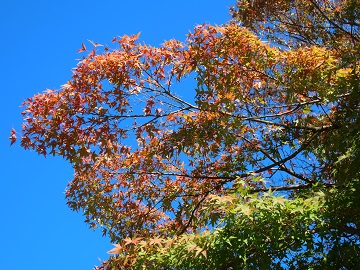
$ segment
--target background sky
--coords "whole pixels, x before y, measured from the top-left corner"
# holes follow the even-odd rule
[[[0,269],[23,270],[65,270],[86,270],[100,264],[99,259],[103,260],[108,257],[107,251],[113,247],[107,238],[101,236],[101,232],[89,229],[81,213],[76,213],[67,208],[64,193],[65,188],[73,173],[70,164],[60,158],[38,156],[35,152],[23,150],[17,143],[10,147],[9,135],[12,128],[21,129],[21,103],[27,98],[48,88],[57,89],[71,77],[71,69],[77,65],[76,59],[82,58],[77,52],[83,41],[89,48],[93,47],[86,40],[91,40],[115,48],[111,41],[113,37],[141,32],[141,41],[153,45],[158,45],[172,37],[183,41],[191,28],[200,23],[222,24],[229,19],[228,9],[236,0],[185,0],[179,1],[111,0],[94,1],[73,0],[51,1],[0,0],[0,90],[2,102],[0,112],[0,179],[1,183],[0,196]]]

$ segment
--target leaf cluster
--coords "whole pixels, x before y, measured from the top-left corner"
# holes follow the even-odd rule
[[[79,52],[88,52],[74,70],[72,78],[59,90],[48,90],[24,101],[21,146],[44,155],[57,155],[69,160],[75,172],[66,192],[69,208],[83,212],[91,229],[99,227],[116,245],[112,257],[99,268],[130,269],[252,269],[287,268],[291,269],[340,268],[353,269],[359,259],[360,220],[356,217],[360,207],[358,196],[360,151],[359,130],[359,61],[359,1],[288,1],[238,0],[232,10],[234,20],[221,26],[201,25],[195,27],[184,42],[169,40],[157,48],[138,42],[139,34],[114,38],[118,48],[113,50],[94,43],[95,48],[89,52],[84,44]],[[11,145],[17,140],[16,131],[11,130]]]

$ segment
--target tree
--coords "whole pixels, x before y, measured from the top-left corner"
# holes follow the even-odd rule
[[[156,269],[220,269],[317,268],[352,269],[360,263],[359,177],[359,29],[359,1],[285,1],[239,0],[231,11],[235,20],[222,26],[198,25],[184,43],[172,39],[157,48],[138,43],[139,35],[121,37],[112,40],[120,45],[116,50],[94,48],[77,66],[71,79],[59,91],[48,90],[25,101],[24,120],[20,145],[44,155],[59,155],[70,161],[75,171],[75,175],[66,192],[69,207],[77,211],[82,210],[91,228],[100,227],[115,245],[112,257],[98,269],[135,269],[144,267]],[[16,140],[15,131],[11,132],[12,143]]]

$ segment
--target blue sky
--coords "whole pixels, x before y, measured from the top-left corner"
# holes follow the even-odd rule
[[[17,142],[11,148],[8,138],[11,128],[21,129],[21,111],[20,104],[27,98],[48,88],[58,89],[71,77],[71,69],[76,66],[76,59],[81,57],[77,52],[82,43],[91,40],[115,48],[111,41],[113,37],[141,32],[141,41],[157,46],[165,40],[173,38],[184,40],[187,33],[197,24],[205,23],[220,24],[229,20],[228,9],[236,0],[229,0],[137,1],[133,0],[121,1],[64,0],[60,1],[10,1],[0,0],[0,70],[2,105],[0,112],[0,166],[1,172],[0,211],[0,269],[20,270],[65,269],[69,270],[90,269],[99,264],[99,259],[106,259],[112,246],[107,238],[103,238],[100,231],[91,231],[84,222],[81,213],[76,213],[67,208],[64,196],[64,190],[73,173],[70,164],[60,158],[38,156],[35,152],[22,150]]]

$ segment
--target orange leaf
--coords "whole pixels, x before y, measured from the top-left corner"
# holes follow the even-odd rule
[[[115,247],[106,253],[111,254],[119,254],[123,248],[118,244],[114,244]]]
[[[82,47],[77,51],[80,53],[86,51],[86,47],[85,47],[84,43],[82,43]]]
[[[93,40],[88,40],[94,47],[102,46],[104,45],[91,41]]]
[[[155,246],[155,244],[160,245],[162,245],[163,241],[163,239],[161,238],[155,238],[150,240],[150,244],[154,244]]]

